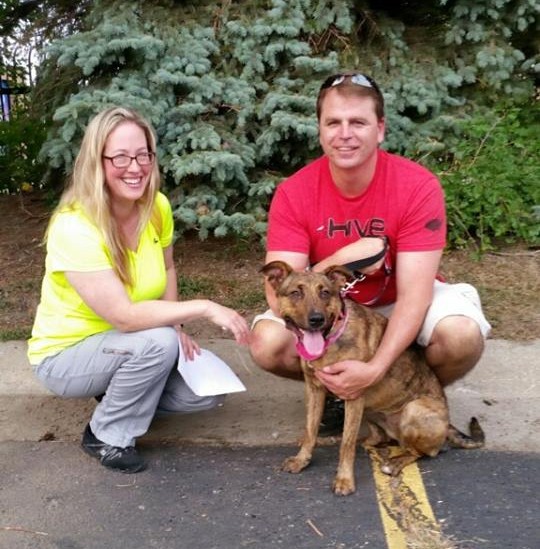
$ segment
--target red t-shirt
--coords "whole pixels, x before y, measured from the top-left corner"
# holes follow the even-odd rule
[[[317,263],[344,246],[366,236],[387,236],[389,244],[388,260],[391,266],[395,265],[396,253],[408,251],[430,251],[444,248],[446,241],[446,221],[443,191],[437,178],[421,165],[379,149],[375,174],[366,191],[360,197],[348,198],[342,196],[331,178],[328,158],[324,156],[312,162],[281,183],[277,188],[270,208],[266,250],[296,252],[307,254],[311,264]],[[367,302],[379,295],[385,283],[385,276],[382,270],[357,284],[351,297],[361,302]],[[391,274],[386,288],[375,304],[380,305],[394,302],[396,297],[395,273]]]

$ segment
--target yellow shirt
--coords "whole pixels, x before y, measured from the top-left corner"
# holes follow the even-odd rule
[[[37,311],[31,338],[28,343],[28,358],[32,365],[38,364],[45,358],[56,354],[62,350],[92,335],[112,329],[112,326],[88,307],[67,280],[65,271],[89,272],[112,269],[110,253],[99,230],[85,215],[80,208],[63,210],[55,215],[49,227],[44,279],[42,283],[41,298]],[[172,241],[174,227],[170,203],[162,193],[157,194],[156,203],[160,213],[161,226],[159,235],[150,221],[142,232],[137,250],[128,252],[133,285],[125,288],[132,302],[159,299],[166,289],[166,274],[163,251]]]

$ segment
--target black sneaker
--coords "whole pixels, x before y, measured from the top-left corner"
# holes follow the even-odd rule
[[[333,396],[327,396],[326,398],[324,411],[319,428],[319,436],[322,437],[341,435],[343,431],[345,410],[344,407],[344,401]]]
[[[109,445],[97,439],[91,430],[89,424],[85,428],[81,444],[82,448],[87,454],[100,460],[101,464],[107,468],[125,473],[135,473],[145,469],[146,465],[136,450],[133,446],[123,448]]]

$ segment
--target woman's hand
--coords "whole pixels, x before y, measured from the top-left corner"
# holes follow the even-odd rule
[[[245,345],[249,343],[250,330],[247,323],[244,318],[232,309],[223,306],[209,300],[209,305],[207,311],[206,316],[210,321],[219,326],[225,331],[230,330],[234,336],[237,343]]]
[[[188,334],[186,334],[180,326],[175,326],[175,330],[177,331],[180,343],[184,356],[189,360],[193,360],[196,354],[200,354],[200,348],[197,342],[191,338]]]
[[[352,400],[358,398],[366,388],[374,384],[382,378],[385,372],[379,367],[368,362],[364,362],[356,360],[345,360],[315,371],[316,376],[327,388],[330,391],[338,397],[344,400]]]

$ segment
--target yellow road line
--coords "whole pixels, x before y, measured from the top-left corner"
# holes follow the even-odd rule
[[[381,458],[376,449],[369,449],[376,488],[378,504],[385,533],[388,549],[407,549],[409,540],[417,542],[421,539],[436,539],[442,542],[440,528],[435,518],[428,499],[419,469],[415,463],[407,466],[398,477],[392,477],[381,472],[380,468]]]

